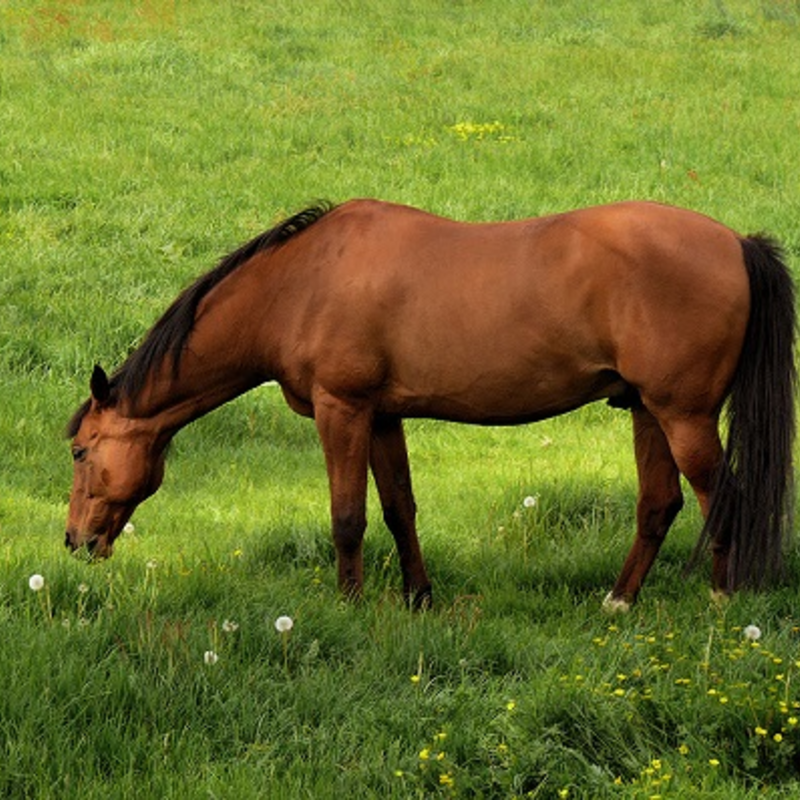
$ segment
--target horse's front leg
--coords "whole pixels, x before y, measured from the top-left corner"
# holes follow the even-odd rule
[[[315,420],[325,456],[329,482],[333,541],[336,551],[339,589],[348,598],[359,598],[363,588],[363,538],[366,525],[366,505],[367,471],[372,421],[372,410],[336,398],[326,393],[321,393],[314,403]]]
[[[401,418],[382,418],[376,420],[373,427],[370,454],[370,463],[380,498],[385,522],[396,542],[403,578],[403,588],[406,601],[415,609],[427,608],[431,603],[431,587],[423,560],[415,525],[416,507],[413,495],[407,450]]]

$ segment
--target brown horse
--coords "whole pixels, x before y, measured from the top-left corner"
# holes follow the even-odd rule
[[[712,543],[712,588],[726,593],[742,586],[762,586],[780,570],[784,542],[791,527],[795,312],[793,282],[776,246],[763,237],[744,237],[698,213],[651,203],[630,202],[498,225],[458,223],[399,205],[357,199],[335,208],[323,205],[305,210],[239,248],[180,295],[111,379],[98,366],[91,378],[91,396],[68,425],[75,467],[66,543],[105,557],[136,506],[160,487],[168,441],[186,424],[266,380],[277,380],[291,409],[315,420],[326,458],[339,586],[348,595],[358,595],[363,583],[362,549],[368,469],[373,473],[386,521],[398,548],[406,597],[418,606],[430,600],[430,587],[415,528],[415,511],[402,418],[422,416],[478,424],[511,425],[551,417],[601,399],[631,410],[639,484],[636,539],[606,603],[611,609],[625,609],[634,601],[682,502],[679,473],[687,477],[707,521],[697,549]],[[723,452],[718,432],[719,417],[726,400],[729,417],[728,445]]]

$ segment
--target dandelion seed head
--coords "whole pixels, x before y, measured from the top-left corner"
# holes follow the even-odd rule
[[[292,630],[294,623],[291,617],[284,615],[277,617],[274,624],[276,629],[279,633],[287,633]]]
[[[34,574],[30,576],[28,583],[29,587],[32,591],[38,592],[45,586],[45,581],[43,576],[39,574]]]
[[[223,632],[228,633],[232,633],[239,629],[239,625],[237,622],[227,619],[225,619],[222,624],[222,628]]]
[[[750,624],[745,627],[743,631],[744,637],[750,641],[757,641],[762,637],[762,632],[760,628],[756,625]]]
[[[523,500],[523,506],[526,508],[532,508],[537,506],[538,502],[538,495],[527,495]]]
[[[214,665],[218,662],[219,658],[218,654],[215,651],[209,650],[205,652],[203,657],[205,665]]]

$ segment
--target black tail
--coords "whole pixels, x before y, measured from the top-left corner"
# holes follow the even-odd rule
[[[794,357],[796,325],[794,284],[777,244],[761,235],[740,240],[750,284],[751,309],[742,350],[729,393],[727,412],[729,426],[724,461],[718,472],[710,510],[700,541],[730,544],[728,590],[744,587],[760,588],[782,575],[784,553],[793,529],[792,521],[794,486],[792,464],[795,418],[796,371]]]

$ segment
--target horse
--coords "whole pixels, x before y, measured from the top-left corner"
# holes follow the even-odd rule
[[[604,605],[611,611],[626,611],[636,599],[683,500],[680,476],[686,477],[705,520],[690,563],[712,550],[711,589],[726,595],[740,588],[764,589],[781,577],[786,544],[792,529],[792,449],[795,430],[794,285],[778,244],[766,235],[743,236],[701,213],[650,202],[629,201],[516,221],[468,224],[401,205],[360,198],[337,205],[321,202],[294,215],[235,250],[181,293],[113,375],[96,366],[90,378],[90,395],[68,423],[74,469],[66,532],[67,547],[105,558],[136,507],[161,486],[168,443],[185,425],[263,382],[277,381],[291,410],[314,420],[326,462],[339,589],[350,598],[362,594],[368,472],[373,474],[385,522],[397,545],[405,599],[416,608],[431,603],[431,587],[419,543],[403,419],[423,417],[483,425],[515,425],[545,419],[602,399],[631,413],[638,482],[635,539]],[[724,448],[719,431],[723,412],[728,426]]]

